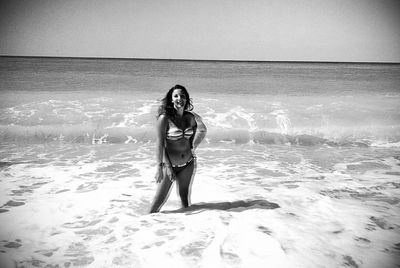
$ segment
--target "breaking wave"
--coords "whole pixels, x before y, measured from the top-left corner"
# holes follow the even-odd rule
[[[255,130],[235,128],[226,129],[222,128],[209,128],[204,143],[209,145],[221,143],[230,144],[249,144],[247,143],[264,144],[295,145],[308,146],[322,145],[337,146],[359,146],[363,147],[372,146],[388,147],[396,146],[400,146],[399,130],[393,132],[393,129],[382,129],[378,132],[374,133],[370,133],[353,129],[352,131],[346,129],[341,132],[324,129],[317,130],[313,129],[298,130],[295,134],[288,134],[280,129],[262,130]],[[84,143],[90,144],[125,143],[144,143],[155,142],[155,131],[154,127],[145,126],[143,127],[106,127],[100,129],[89,124],[80,124],[78,125],[44,125],[28,126],[14,125],[0,126],[0,142],[23,142],[32,143],[55,142]]]

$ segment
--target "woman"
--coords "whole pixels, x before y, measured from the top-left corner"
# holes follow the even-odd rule
[[[190,204],[190,190],[195,168],[195,158],[194,151],[203,139],[206,133],[206,128],[199,116],[188,111],[193,110],[193,106],[186,88],[180,85],[174,85],[167,93],[161,104],[158,112],[157,127],[157,138],[156,149],[157,169],[155,177],[157,183],[159,183],[156,195],[150,210],[150,213],[158,212],[167,199],[173,182],[176,180],[179,188],[179,193],[183,207],[188,207]]]

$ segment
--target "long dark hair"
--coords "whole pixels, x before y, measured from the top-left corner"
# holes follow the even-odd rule
[[[170,89],[169,90],[166,95],[162,100],[161,98],[161,105],[159,106],[158,113],[158,117],[163,114],[171,115],[175,115],[176,111],[172,103],[172,94],[175,89],[181,89],[184,94],[186,98],[186,103],[184,109],[185,111],[189,111],[193,110],[194,107],[191,99],[188,92],[184,86],[180,85],[177,84]]]

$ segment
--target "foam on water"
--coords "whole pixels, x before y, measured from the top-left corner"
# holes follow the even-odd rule
[[[223,103],[205,98],[200,98],[197,106],[202,117],[209,129],[208,141],[213,143],[224,142],[247,143],[290,144],[313,145],[317,144],[340,145],[357,145],[364,146],[397,144],[400,139],[400,126],[398,121],[400,116],[394,105],[393,99],[384,99],[367,109],[363,108],[355,112],[349,108],[357,103],[343,99],[339,103],[334,101],[333,104],[317,104],[328,100],[314,100],[305,107],[303,101],[299,106],[297,97],[292,99],[288,98],[287,105],[261,97],[256,100],[246,101],[236,96],[224,96],[229,102]],[[83,100],[52,100],[44,102],[24,104],[3,109],[0,125],[0,140],[5,141],[23,142],[27,141],[44,142],[58,140],[69,142],[92,142],[94,137],[98,138],[107,135],[107,143],[124,143],[129,139],[141,142],[154,141],[155,116],[158,102],[150,99],[126,100],[122,97],[115,98],[90,98]],[[381,111],[381,105],[386,105],[385,109]]]
[[[272,267],[337,267],[341,266],[366,267],[392,267],[399,253],[398,242],[400,238],[399,191],[397,180],[400,170],[399,160],[390,155],[400,153],[384,149],[358,148],[356,154],[353,148],[322,148],[292,147],[288,153],[288,146],[238,145],[203,146],[198,152],[198,167],[192,191],[192,208],[179,210],[179,199],[173,190],[161,214],[147,215],[156,184],[152,183],[155,169],[152,159],[153,145],[128,144],[98,145],[49,144],[42,147],[28,146],[27,153],[10,146],[0,174],[2,194],[0,219],[3,224],[1,232],[2,241],[0,247],[7,257],[22,265],[44,266],[51,264],[96,267],[103,266],[152,267],[161,261],[181,267],[208,267],[212,264],[222,267],[264,267],[267,263]]]

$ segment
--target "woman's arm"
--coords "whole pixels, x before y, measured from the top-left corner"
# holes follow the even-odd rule
[[[165,151],[166,128],[167,126],[167,116],[163,114],[164,115],[160,115],[157,121],[157,128],[156,133],[157,137],[156,146],[156,153],[157,169],[155,177],[157,183],[161,182],[164,178],[168,178],[171,182],[175,180],[175,175],[172,169],[170,161]]]
[[[163,115],[160,115],[157,121],[156,130],[156,164],[157,162],[155,179],[157,183],[160,183],[163,179],[165,174],[164,173],[165,168],[166,170],[166,166],[170,164],[169,161],[165,161],[165,146],[166,128],[167,120],[166,115],[162,114]],[[168,170],[171,168],[167,168]]]
[[[163,114],[158,117],[156,129],[156,159],[157,165],[164,162],[163,156],[164,156],[165,145],[166,131],[166,127],[167,119],[165,114]]]
[[[192,113],[194,116],[197,126],[195,135],[193,141],[193,149],[196,149],[198,146],[202,141],[206,135],[207,131],[207,129],[205,125],[202,120],[202,118],[197,114],[193,112]]]

